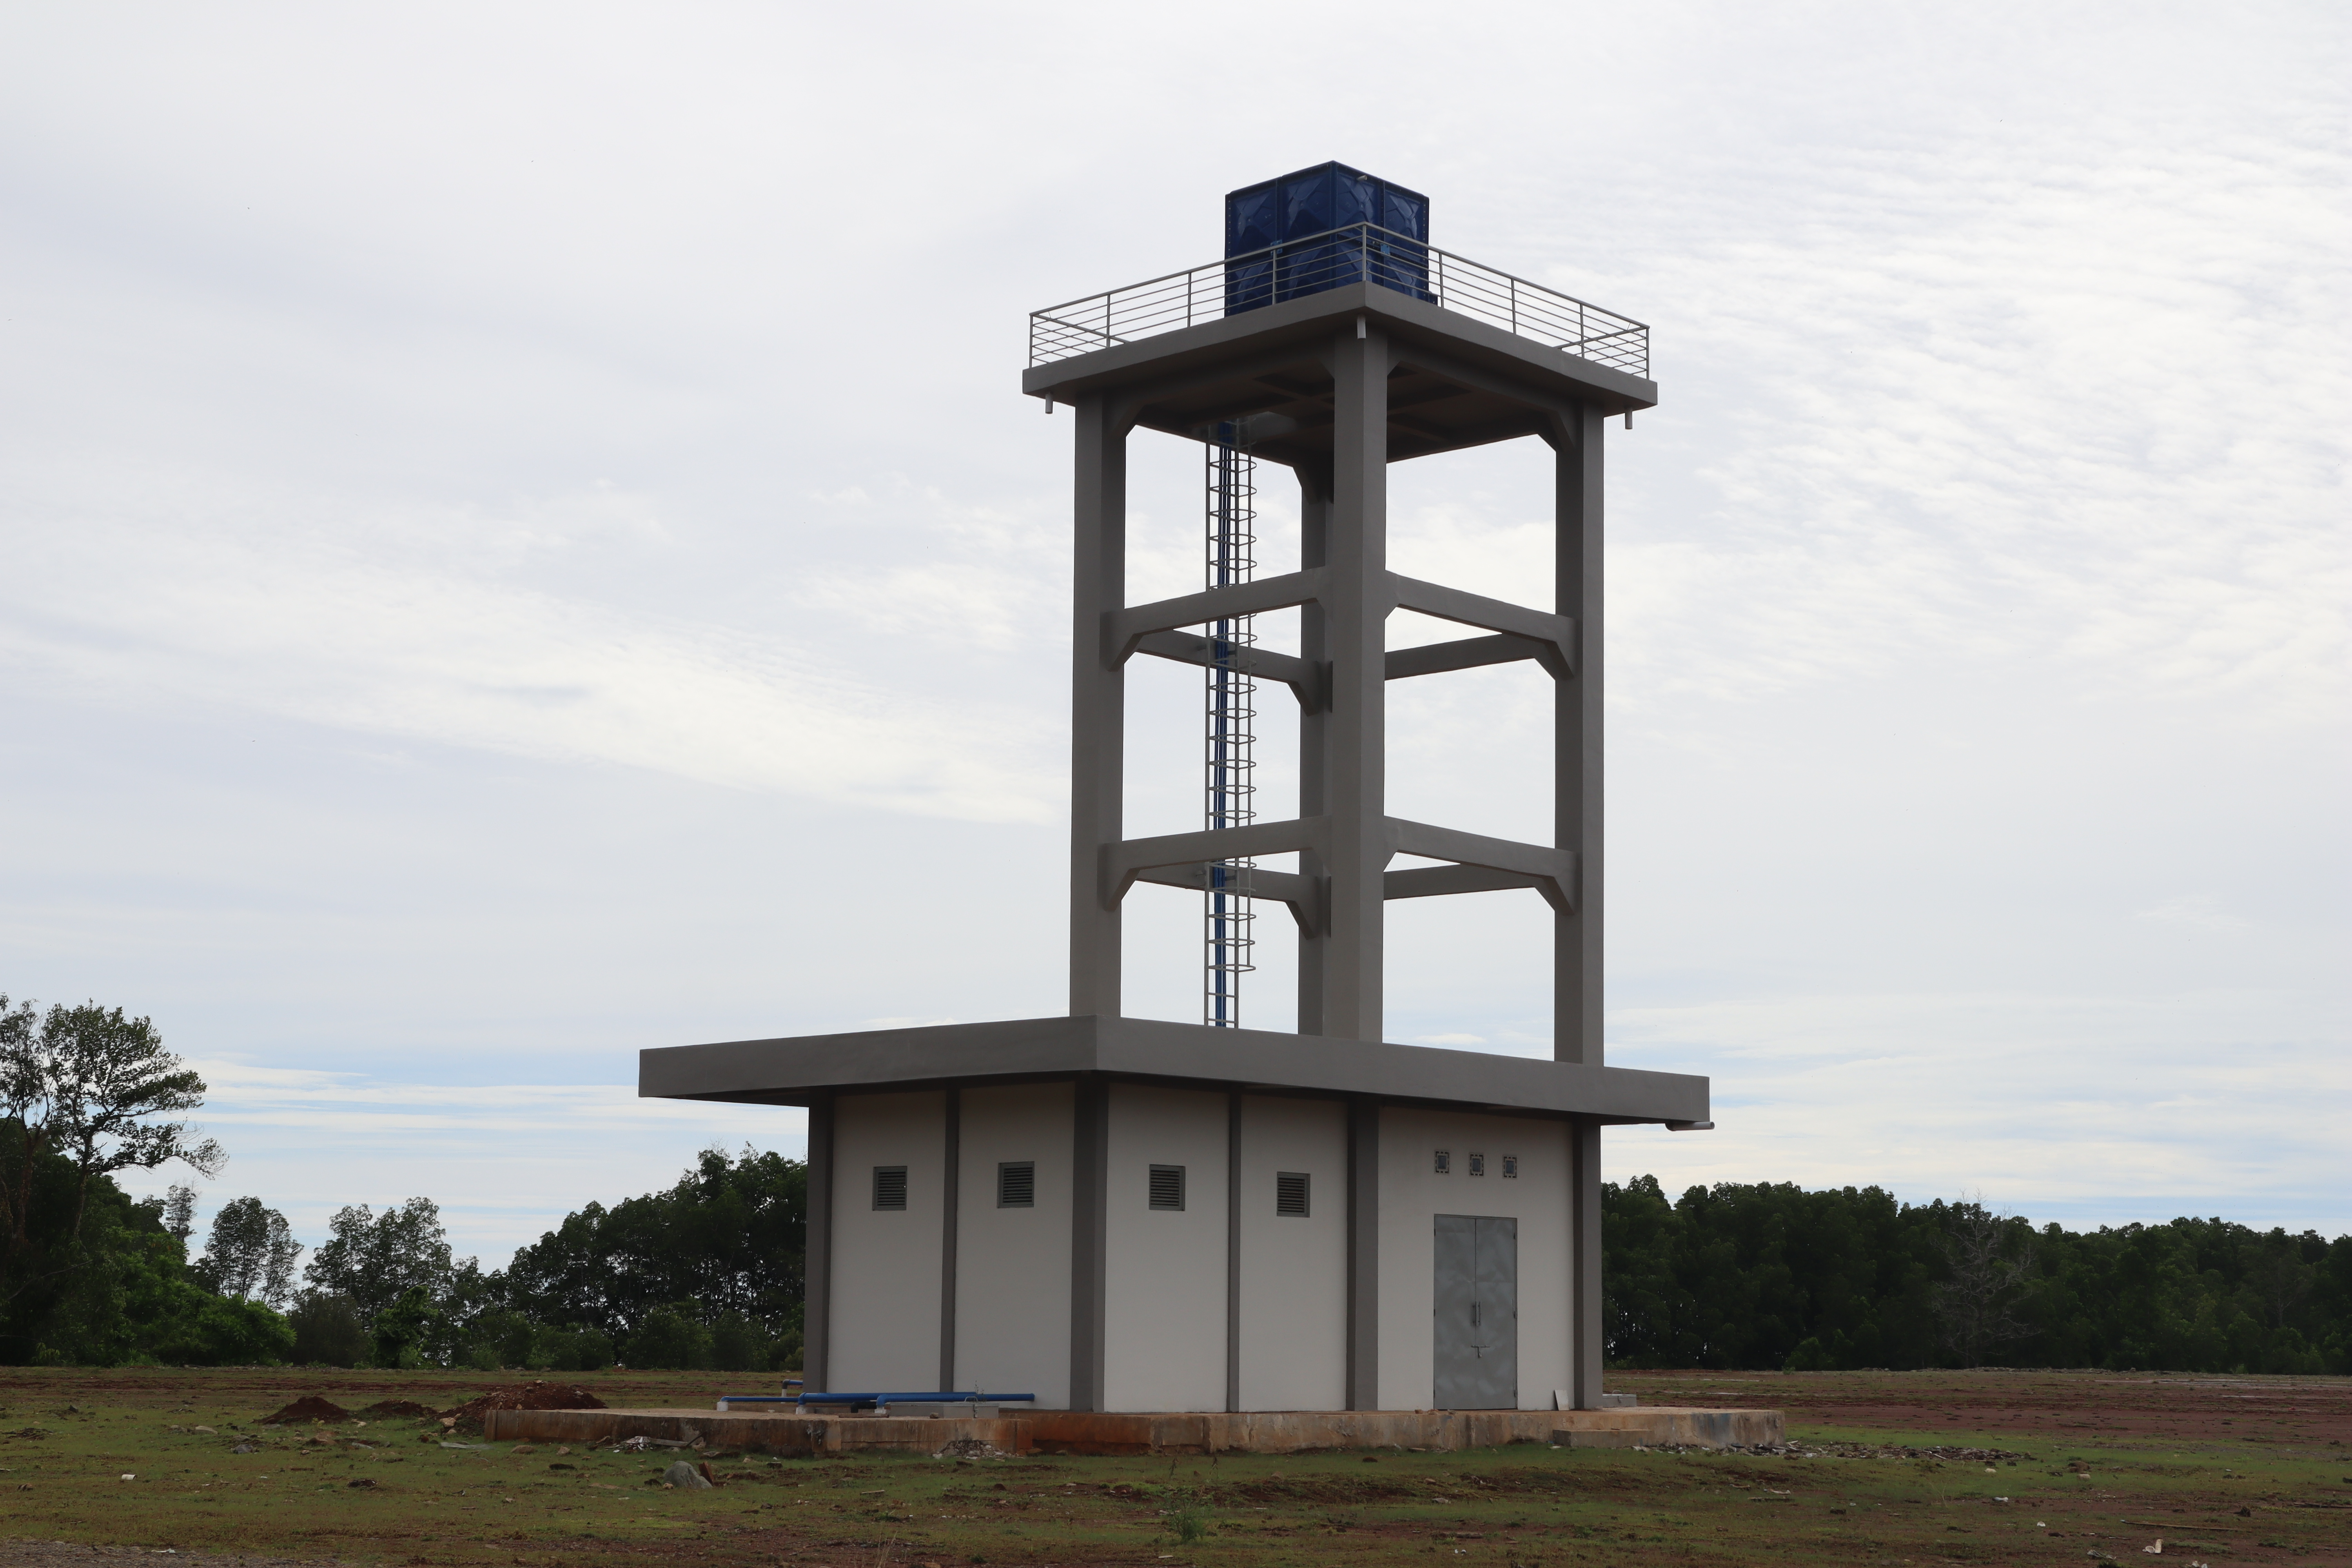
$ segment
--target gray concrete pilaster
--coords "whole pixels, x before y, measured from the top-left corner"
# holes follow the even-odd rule
[[[1070,1409],[1087,1411],[1104,1409],[1106,1350],[1108,1086],[1103,1079],[1088,1077],[1078,1080],[1074,1094],[1074,1163],[1071,1269],[1071,1335]]]
[[[1237,1091],[1228,1092],[1228,1113],[1226,1248],[1226,1289],[1225,1410],[1230,1413],[1240,1410],[1241,1255],[1243,1096]]]
[[[1335,1037],[1378,1042],[1382,1037],[1385,869],[1388,860],[1384,781],[1385,622],[1390,605],[1385,551],[1389,348],[1386,336],[1357,321],[1331,346],[1335,408],[1333,468],[1327,534],[1331,591],[1324,602],[1330,709],[1323,725],[1325,814],[1329,819],[1328,897],[1321,1033]]]
[[[938,1389],[954,1390],[960,1222],[960,1182],[961,1089],[951,1088],[945,1091],[940,1373]]]
[[[1368,1095],[1348,1100],[1348,1141],[1346,1342],[1345,1355],[1347,1407],[1355,1411],[1381,1409],[1378,1374],[1381,1324],[1379,1310],[1380,1256],[1380,1100]]]
[[[1121,993],[1121,916],[1118,900],[1107,894],[1105,867],[1123,834],[1124,665],[1105,645],[1104,615],[1125,605],[1126,423],[1104,395],[1093,395],[1076,405],[1074,536],[1071,852],[1070,1013],[1118,1016]]]
[[[1570,1358],[1573,1405],[1576,1409],[1600,1409],[1605,1343],[1603,1317],[1601,1122],[1580,1118],[1572,1122],[1572,1178],[1570,1235],[1572,1310]]]
[[[830,1093],[818,1093],[810,1100],[807,1122],[806,1222],[803,1263],[803,1374],[807,1389],[824,1391],[829,1372],[830,1310],[832,1290],[830,1246],[835,1184],[834,1102]]]

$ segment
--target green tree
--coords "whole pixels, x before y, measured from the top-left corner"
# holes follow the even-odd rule
[[[696,1303],[688,1301],[658,1305],[646,1311],[623,1349],[624,1361],[631,1367],[691,1370],[707,1369],[712,1365],[712,1336],[709,1328],[701,1322]]]
[[[184,1184],[173,1184],[169,1189],[162,1208],[163,1226],[167,1232],[184,1243],[193,1233],[196,1198],[195,1190]]]
[[[215,1142],[197,1138],[188,1123],[163,1118],[201,1105],[205,1085],[164,1048],[151,1021],[91,1003],[70,1008],[57,1005],[37,1018],[32,1002],[15,1005],[0,994],[0,1312],[26,1293],[61,1288],[94,1258],[83,1236],[97,1183],[125,1168],[152,1169],[176,1159],[209,1176],[226,1158]],[[60,1192],[58,1160],[67,1173]]]
[[[806,1170],[803,1163],[747,1148],[732,1159],[723,1149],[706,1150],[673,1188],[605,1207],[593,1202],[515,1257],[503,1277],[508,1304],[538,1323],[577,1323],[619,1342],[627,1363],[699,1365],[706,1362],[641,1361],[642,1354],[710,1356],[709,1345],[686,1346],[674,1327],[664,1327],[639,1350],[639,1337],[656,1314],[684,1312],[706,1330],[731,1317],[741,1324],[729,1331],[730,1357],[747,1359],[746,1343],[756,1342],[766,1360],[798,1354],[806,1218]]]
[[[0,1347],[6,1360],[101,1365],[159,1362],[174,1364],[251,1364],[281,1362],[291,1352],[292,1334],[285,1320],[262,1303],[227,1300],[205,1288],[186,1264],[185,1244],[165,1227],[163,1200],[131,1200],[110,1176],[91,1181],[85,1194],[80,1267],[47,1287],[20,1295],[0,1330]],[[49,1190],[61,1212],[79,1179],[65,1157],[52,1155],[38,1187]]]
[[[386,1368],[419,1366],[426,1361],[426,1347],[435,1338],[440,1307],[425,1286],[411,1286],[396,1301],[374,1313],[371,1323],[374,1365]]]
[[[348,1205],[336,1211],[329,1222],[330,1237],[315,1250],[303,1276],[313,1291],[347,1298],[365,1319],[385,1310],[419,1289],[427,1300],[440,1301],[458,1275],[436,1204],[425,1197],[414,1197],[376,1215],[367,1205]]]
[[[1877,1187],[1805,1191],[1789,1184],[1694,1186],[1672,1202],[1648,1176],[1602,1189],[1606,1354],[1618,1364],[1810,1369],[1972,1364],[1994,1354],[2022,1364],[2212,1372],[2352,1373],[2352,1236],[2333,1240],[2193,1217],[2076,1233],[1990,1215],[1978,1203],[1905,1205]]]
[[[215,1215],[205,1256],[194,1268],[194,1276],[210,1289],[228,1297],[257,1299],[282,1310],[293,1297],[295,1264],[304,1247],[293,1239],[283,1214],[265,1207],[257,1197],[245,1197],[226,1203]]]
[[[348,1297],[316,1291],[304,1293],[289,1315],[292,1335],[291,1358],[299,1364],[352,1367],[365,1362],[372,1345],[368,1330],[355,1304]]]

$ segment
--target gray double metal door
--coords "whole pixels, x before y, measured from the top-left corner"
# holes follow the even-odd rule
[[[1441,1409],[1516,1409],[1518,1405],[1517,1360],[1517,1241],[1515,1218],[1437,1215],[1434,1218],[1434,1367],[1433,1405]]]

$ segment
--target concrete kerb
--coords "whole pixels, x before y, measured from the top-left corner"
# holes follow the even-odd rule
[[[635,1437],[794,1457],[879,1451],[935,1456],[952,1443],[983,1444],[1006,1454],[1114,1455],[1301,1452],[1320,1449],[1381,1448],[1445,1451],[1521,1443],[1545,1443],[1574,1447],[1751,1447],[1786,1442],[1781,1412],[1653,1406],[1591,1411],[1459,1411],[1104,1414],[1049,1411],[994,1419],[719,1413],[697,1409],[492,1411],[485,1415],[485,1439],[595,1445]]]

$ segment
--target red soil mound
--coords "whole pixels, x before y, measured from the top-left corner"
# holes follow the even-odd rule
[[[355,1419],[350,1412],[317,1395],[305,1395],[261,1420],[262,1425],[310,1422],[342,1423]]]
[[[404,1417],[430,1417],[436,1414],[431,1407],[414,1401],[394,1399],[383,1401],[366,1407],[357,1414],[368,1419],[381,1419]]]
[[[580,1387],[535,1380],[529,1383],[507,1385],[483,1394],[476,1398],[440,1413],[442,1418],[469,1427],[480,1426],[485,1412],[492,1410],[524,1409],[605,1409],[604,1402]]]

